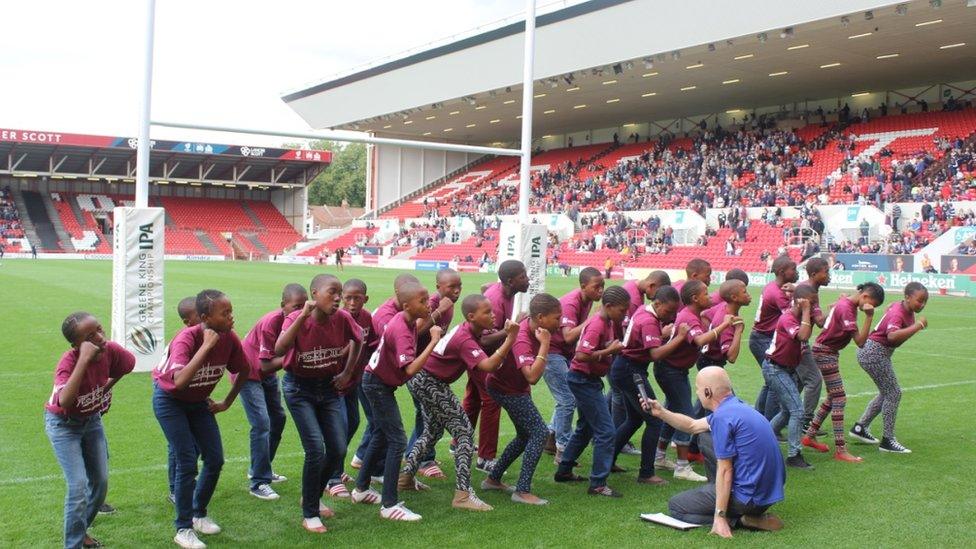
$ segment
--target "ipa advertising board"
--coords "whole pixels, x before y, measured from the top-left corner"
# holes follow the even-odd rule
[[[513,308],[513,316],[528,312],[530,300],[536,295],[545,291],[546,264],[547,256],[548,232],[545,225],[537,224],[522,225],[514,221],[502,223],[499,235],[498,261],[496,266],[509,259],[517,259],[525,265],[529,280],[529,290],[523,294],[517,294]]]
[[[149,371],[158,364],[162,356],[164,347],[164,303],[163,280],[164,254],[164,210],[160,208],[127,208],[121,207],[114,210],[115,227],[113,269],[112,340],[122,345],[136,356],[135,371]]]

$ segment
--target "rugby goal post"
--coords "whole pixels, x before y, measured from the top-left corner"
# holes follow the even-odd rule
[[[163,208],[148,208],[149,186],[150,126],[304,139],[328,140],[413,148],[521,157],[519,192],[519,221],[505,230],[516,236],[513,245],[514,256],[525,263],[530,272],[530,293],[519,300],[519,311],[527,311],[531,296],[544,290],[546,249],[548,241],[545,226],[528,224],[528,212],[531,151],[535,20],[535,0],[526,0],[521,149],[498,148],[449,143],[339,134],[334,132],[295,132],[248,128],[212,126],[189,123],[153,121],[151,117],[151,99],[155,20],[155,0],[145,0],[144,61],[142,75],[142,92],[137,149],[136,199],[134,208],[116,208],[115,215],[112,321],[112,339],[136,354],[138,371],[148,371],[160,361],[164,347],[164,215]],[[541,257],[542,268],[529,266],[538,264]]]

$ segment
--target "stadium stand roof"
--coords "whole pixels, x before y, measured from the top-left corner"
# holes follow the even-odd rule
[[[537,20],[536,55],[536,98],[533,133],[539,135],[793,103],[877,91],[962,81],[976,77],[976,40],[976,2],[964,0],[889,2],[858,0],[824,0],[816,2],[780,2],[775,0],[658,2],[651,0],[594,0],[542,14]],[[515,20],[481,33],[340,76],[282,97],[312,127],[367,131],[380,135],[475,143],[514,142],[520,127],[523,23]]]
[[[150,181],[157,184],[171,183],[196,185],[209,184],[268,188],[305,186],[331,162],[331,153],[327,151],[244,146],[196,142],[153,140],[150,161]],[[54,179],[88,178],[94,180],[135,182],[137,140],[133,138],[75,134],[57,132],[0,128],[0,174],[21,177],[45,176]]]

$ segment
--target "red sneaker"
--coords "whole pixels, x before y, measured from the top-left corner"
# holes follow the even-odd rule
[[[863,458],[851,454],[845,450],[835,452],[834,459],[838,461],[846,462],[855,463],[863,462]]]
[[[801,441],[801,445],[814,449],[819,452],[824,453],[828,452],[829,450],[828,446],[815,440],[815,439],[808,436],[804,436]]]

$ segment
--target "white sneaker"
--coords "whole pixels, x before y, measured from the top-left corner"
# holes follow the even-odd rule
[[[621,451],[623,453],[627,455],[641,455],[641,451],[635,447],[632,443],[628,442],[624,446]]]
[[[255,497],[262,500],[271,501],[279,499],[280,496],[267,484],[261,484],[250,490],[250,494]]]
[[[174,539],[174,542],[181,547],[185,549],[206,549],[206,544],[199,540],[194,530],[189,528],[179,529]]]
[[[655,459],[654,466],[656,469],[667,470],[675,470],[675,463],[666,457],[659,457]]]
[[[411,511],[404,506],[404,502],[400,502],[391,507],[381,507],[380,512],[380,516],[383,518],[396,521],[417,521],[421,520],[422,516]]]
[[[350,467],[354,469],[360,469],[362,466],[362,461],[358,456],[354,455],[350,463]]]
[[[382,476],[371,476],[371,483],[376,484],[382,485],[384,481],[384,477]]]
[[[381,500],[381,494],[371,488],[364,491],[361,491],[355,487],[351,493],[351,499],[353,503],[379,504]]]
[[[221,528],[213,520],[208,517],[201,517],[199,518],[193,518],[193,529],[197,532],[202,534],[213,535],[221,533]]]
[[[674,468],[674,478],[696,482],[707,482],[707,477],[697,474],[689,464],[688,466]]]

